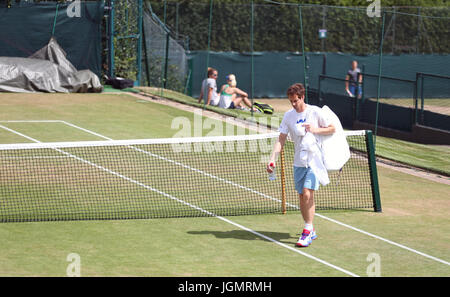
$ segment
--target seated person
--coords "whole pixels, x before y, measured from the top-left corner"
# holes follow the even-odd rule
[[[251,102],[248,98],[248,94],[236,87],[237,83],[236,80],[235,75],[231,74],[226,77],[227,80],[227,84],[223,85],[220,92],[220,96],[219,107],[230,109],[245,109],[244,104],[251,108],[252,108]],[[252,111],[257,111],[254,107]]]
[[[208,70],[207,74],[208,78],[204,79],[202,83],[201,92],[198,101],[199,104],[203,100],[204,104],[207,105],[217,106],[219,104],[219,100],[220,98],[218,93],[217,92],[217,86],[216,81],[218,76],[218,72],[216,69],[212,68],[208,68]]]

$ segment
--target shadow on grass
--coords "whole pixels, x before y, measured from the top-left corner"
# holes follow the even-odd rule
[[[267,240],[250,232],[243,230],[234,230],[230,231],[190,231],[186,233],[193,235],[213,235],[219,239],[226,239],[251,240],[262,240],[267,241]],[[256,232],[266,236],[273,239],[277,241],[288,240],[294,238],[288,233],[273,232],[261,231],[256,231]]]

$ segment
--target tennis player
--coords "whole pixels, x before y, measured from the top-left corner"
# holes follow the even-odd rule
[[[302,84],[297,83],[288,88],[287,95],[293,108],[285,113],[281,124],[279,128],[280,135],[278,140],[275,144],[267,167],[267,172],[271,173],[276,165],[276,162],[289,134],[294,143],[294,158],[293,169],[295,188],[299,195],[299,202],[301,212],[305,225],[301,235],[296,245],[300,247],[308,247],[317,236],[313,225],[313,221],[315,213],[314,193],[319,189],[319,181],[316,175],[308,165],[304,159],[300,158],[300,152],[302,140],[306,133],[311,133],[314,135],[327,135],[335,133],[335,128],[324,115],[321,108],[311,105],[305,103],[305,89]]]

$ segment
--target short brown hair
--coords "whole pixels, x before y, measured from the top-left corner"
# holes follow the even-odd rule
[[[293,95],[297,95],[300,99],[301,98],[305,95],[305,90],[304,86],[300,83],[295,83],[289,87],[287,91],[287,95],[288,97]]]
[[[217,72],[217,70],[211,67],[208,67],[207,74],[208,78],[209,77],[215,72]]]

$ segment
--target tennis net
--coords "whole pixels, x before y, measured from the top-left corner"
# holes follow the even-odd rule
[[[274,143],[278,137],[278,133],[237,136],[106,141],[12,144],[0,145],[0,222],[72,220],[132,219],[180,217],[242,215],[281,212],[299,209],[292,179],[293,144],[287,142],[277,169],[277,179],[270,182],[265,168]],[[317,209],[376,208],[374,196],[374,175],[367,143],[368,135],[365,131],[348,133],[347,139],[352,148],[352,156],[341,172],[330,173],[331,184],[319,190],[316,201]]]

